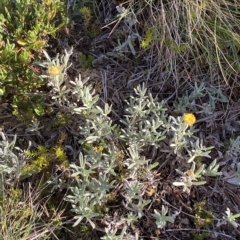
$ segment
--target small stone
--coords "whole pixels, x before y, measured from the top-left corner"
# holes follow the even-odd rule
[[[182,218],[181,221],[182,224],[189,225],[189,219],[185,218]]]

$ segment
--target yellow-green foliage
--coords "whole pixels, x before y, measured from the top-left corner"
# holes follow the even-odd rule
[[[47,46],[47,42],[48,36],[54,36],[59,29],[67,23],[67,19],[65,16],[65,8],[63,0],[45,0],[41,1],[29,0],[16,0],[18,1],[1,0],[0,3],[0,94],[7,98],[10,103],[14,102],[13,107],[15,109],[21,108],[23,105],[27,106],[27,110],[22,111],[26,113],[29,109],[33,110],[32,113],[38,115],[43,109],[40,103],[35,104],[33,99],[29,99],[29,94],[35,91],[39,87],[46,83],[36,75],[33,66],[34,62],[39,59],[39,55],[42,49]],[[17,115],[21,112],[17,110],[13,113]],[[23,97],[25,103],[22,104]],[[24,104],[29,101],[29,104]]]
[[[0,203],[0,224],[1,228],[0,235],[0,239],[28,239],[26,236],[30,235],[30,233],[32,230],[32,223],[30,222],[33,215],[33,210],[30,205],[25,202],[23,202],[20,206],[19,202],[20,204],[22,197],[22,190],[13,188],[8,191],[4,191],[5,195],[3,199]]]
[[[37,239],[42,240],[51,238],[49,232],[53,232],[60,226],[61,222],[61,215],[57,213],[51,217],[48,211],[48,216],[44,215],[43,219],[43,212],[40,206],[42,199],[38,197],[40,193],[38,189],[33,190],[33,188],[29,189],[24,188],[23,190],[10,186],[12,187],[3,188],[5,187],[1,185],[3,193],[3,199],[0,200],[0,239],[3,240],[17,240],[15,239],[24,240]],[[50,230],[48,231],[46,227],[46,223]]]
[[[107,147],[106,143],[102,141],[103,142],[100,142],[96,144],[88,143],[84,143],[82,147],[83,147],[83,148],[86,152],[93,151],[96,153],[100,154],[108,152],[107,151]]]
[[[89,25],[92,17],[92,13],[89,7],[83,6],[85,7],[80,8],[79,12],[84,20],[84,25],[86,29]]]
[[[92,151],[98,154],[105,154],[103,153],[109,154],[109,148],[112,148],[113,146],[114,152],[116,154],[115,158],[120,166],[125,156],[124,152],[113,142],[106,142],[102,141],[97,144],[88,143],[84,143],[82,146],[85,151],[88,152]]]
[[[56,122],[55,120],[52,126],[57,127],[57,126],[62,127],[64,127],[68,125],[71,118],[71,116],[63,113],[59,113],[57,116]]]
[[[155,40],[156,40],[155,33],[156,35],[156,30],[153,28],[149,28],[146,32],[144,36],[142,41],[141,42],[141,47],[145,49],[145,48],[149,47],[151,43]]]
[[[92,67],[92,61],[94,60],[94,56],[90,55],[86,55],[82,53],[79,54],[79,59],[82,65],[82,68],[86,70],[87,69]]]
[[[37,173],[38,173],[47,168],[51,163],[55,162],[60,163],[63,168],[69,167],[68,166],[68,160],[66,154],[61,146],[58,146],[54,148],[48,149],[44,146],[37,146],[37,150],[33,151],[28,151],[26,152],[26,156],[30,158],[32,161],[21,169],[20,174],[22,178],[25,178]]]
[[[179,45],[169,37],[168,36],[165,40],[165,42],[164,42],[166,47],[170,48],[174,53],[181,53],[185,51],[188,47],[188,44],[187,43],[179,44]]]
[[[140,44],[143,49],[148,48],[151,44],[152,46],[153,41],[163,42],[163,38],[158,36],[157,37],[156,29],[154,28],[149,28],[144,35],[143,39]],[[179,45],[173,40],[169,37],[168,37],[164,39],[164,45],[167,47],[171,48],[172,51],[176,53],[181,53],[185,51],[188,47],[188,44],[186,43],[179,44]]]
[[[204,228],[208,228],[213,224],[214,220],[214,216],[212,213],[212,212],[205,210],[206,201],[201,201],[203,202],[198,202],[194,204],[195,215],[194,222],[197,228],[197,229]],[[204,240],[209,238],[211,234],[207,233],[199,233],[197,232],[192,235],[193,240]]]
[[[205,240],[209,239],[210,235],[209,233],[200,233],[202,234],[198,233],[194,233],[193,236],[193,238],[191,239],[196,240]]]
[[[197,228],[202,228],[202,227],[206,228],[210,227],[213,223],[214,219],[214,214],[213,216],[212,212],[205,210],[204,208],[206,204],[206,201],[202,201],[194,204],[194,208],[196,213],[195,212],[195,217],[194,222]]]
[[[0,207],[3,207],[6,203],[6,199],[10,198],[11,199],[14,201],[15,199],[18,203],[21,199],[22,195],[22,191],[20,189],[16,189],[12,188],[13,189],[10,189],[9,193],[6,193],[5,189],[1,189],[3,194],[0,200]]]
[[[93,17],[96,15],[101,14],[96,12],[98,11],[96,5],[93,0],[93,3],[88,6],[81,6],[78,11],[82,17],[83,23],[82,27],[83,26],[81,30],[81,34],[83,38],[87,43],[88,44],[90,40],[96,37],[100,35],[101,29],[99,19],[98,17]],[[84,68],[86,68],[90,66],[92,64],[88,64],[88,66]]]
[[[107,197],[106,195],[108,202],[114,202],[116,200],[117,196],[117,191],[112,191],[111,193],[107,194]]]
[[[86,225],[80,225],[79,229],[80,227],[80,232],[85,233],[90,233],[92,229],[88,226]]]

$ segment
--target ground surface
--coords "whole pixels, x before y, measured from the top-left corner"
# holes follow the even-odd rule
[[[239,239],[240,231],[229,224],[217,227],[218,219],[222,218],[223,214],[227,207],[234,213],[240,213],[240,188],[231,171],[231,163],[239,161],[238,156],[234,156],[226,150],[230,142],[230,138],[239,136],[240,130],[240,102],[239,86],[234,84],[235,90],[232,94],[232,85],[226,86],[221,90],[228,97],[229,103],[218,103],[215,112],[210,115],[197,117],[196,129],[200,130],[196,134],[203,139],[206,146],[215,146],[211,153],[212,159],[217,158],[223,175],[219,177],[207,179],[207,184],[203,186],[193,187],[190,194],[183,193],[180,188],[176,188],[172,185],[175,175],[174,171],[177,165],[177,160],[170,157],[159,149],[155,151],[151,148],[146,149],[145,156],[160,163],[154,172],[156,192],[153,196],[145,196],[152,200],[152,208],[161,210],[160,205],[166,202],[170,207],[171,213],[177,216],[174,224],[169,223],[164,230],[157,229],[150,213],[146,212],[146,216],[139,221],[133,234],[141,239],[205,239],[203,238],[193,238],[194,234],[211,233],[206,239]],[[59,33],[56,38],[49,41],[48,54],[53,57],[57,53],[63,53],[65,49],[74,48],[74,53],[70,60],[72,64],[68,71],[70,77],[74,78],[80,75],[89,77],[96,91],[100,96],[100,105],[106,102],[113,105],[112,117],[113,121],[118,122],[124,114],[125,101],[133,92],[133,87],[143,82],[158,101],[168,99],[168,112],[175,116],[181,115],[173,110],[173,102],[184,94],[187,88],[190,92],[196,82],[200,83],[203,81],[207,82],[203,73],[196,74],[193,66],[190,70],[183,65],[178,70],[178,76],[170,72],[163,72],[154,47],[146,51],[141,50],[138,39],[134,41],[136,52],[135,57],[129,49],[125,49],[120,53],[113,50],[117,47],[118,40],[125,40],[127,36],[126,24],[122,21],[106,27],[107,15],[113,19],[117,14],[115,1],[99,1],[98,10],[104,13],[100,18],[93,22],[94,27],[98,27],[96,36],[88,36],[82,17],[68,10],[73,22],[72,26]],[[73,163],[77,157],[74,153],[79,151],[77,140],[78,136],[77,129],[77,116],[71,116],[68,126],[63,127],[54,125],[57,116],[45,116],[40,118],[41,128],[38,135],[27,131],[27,126],[11,114],[10,103],[1,103],[1,109],[0,126],[9,137],[18,134],[17,146],[21,149],[26,149],[30,146],[35,147],[40,144],[49,147],[55,146],[63,134],[65,134],[63,144],[72,146],[75,150],[67,152]],[[78,234],[76,229],[71,232],[61,230],[59,239],[99,239],[103,235],[100,230],[104,228],[103,222],[99,222],[99,227],[86,237],[83,233]],[[204,202],[204,211],[206,215],[211,213],[214,217],[214,222],[205,228],[196,219],[196,208],[195,203]],[[119,211],[123,211],[120,198],[113,202],[112,212],[108,213],[117,216]],[[84,69],[83,63],[78,59],[81,54],[93,57],[88,67]],[[210,164],[209,159],[203,159],[204,163]],[[43,90],[47,96],[47,89]],[[240,80],[238,75],[236,81]]]

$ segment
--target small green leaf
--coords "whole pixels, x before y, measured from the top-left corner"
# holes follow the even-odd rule
[[[41,104],[36,104],[34,107],[34,111],[38,116],[42,116],[44,113],[44,109]]]
[[[5,87],[1,87],[0,90],[0,96],[3,96],[5,92]]]

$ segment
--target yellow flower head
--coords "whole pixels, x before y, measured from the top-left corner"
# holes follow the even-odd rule
[[[148,193],[149,196],[151,196],[156,192],[155,189],[151,188]]]
[[[187,125],[191,126],[196,122],[196,118],[194,114],[190,113],[186,113],[183,117],[183,120]]]
[[[48,67],[48,72],[50,76],[59,76],[61,73],[61,67],[59,66],[55,66],[53,65]]]

